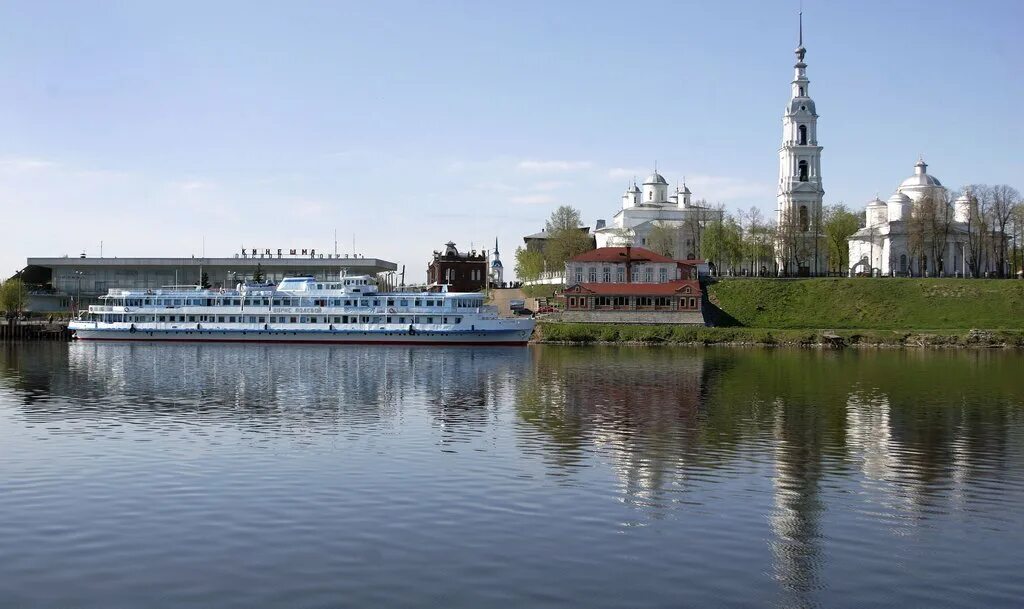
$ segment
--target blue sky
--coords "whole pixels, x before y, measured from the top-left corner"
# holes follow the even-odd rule
[[[0,274],[7,276],[31,255],[98,254],[101,239],[106,256],[201,254],[230,256],[241,247],[314,247],[328,252],[337,229],[342,253],[356,251],[406,264],[409,279],[423,279],[430,253],[447,241],[490,248],[496,235],[508,262],[522,235],[538,230],[554,207],[565,202],[582,210],[585,221],[612,217],[630,176],[644,177],[655,162],[671,183],[686,176],[694,195],[736,210],[757,206],[770,215],[773,211],[782,111],[790,91],[798,2],[426,2],[154,3],[8,2],[0,5],[0,205],[4,225]],[[811,92],[817,103],[826,202],[861,208],[870,197],[889,195],[923,152],[932,172],[950,186],[974,182],[1008,183],[1024,190],[1024,47],[1024,2],[805,2],[805,41]]]

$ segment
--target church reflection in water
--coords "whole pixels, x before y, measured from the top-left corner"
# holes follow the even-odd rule
[[[1023,438],[1011,430],[1024,424],[1024,384],[1019,382],[1019,358],[992,352],[893,353],[542,347],[528,348],[281,347],[277,346],[71,344],[0,349],[0,391],[17,398],[19,414],[31,423],[96,419],[131,421],[174,413],[232,428],[294,434],[362,434],[395,428],[415,418],[435,434],[440,451],[483,433],[511,435],[513,449],[524,457],[537,457],[547,475],[568,481],[588,470],[607,468],[615,478],[620,502],[654,519],[710,501],[716,484],[760,512],[777,579],[792,605],[801,605],[817,586],[828,525],[824,517],[852,495],[896,528],[914,530],[936,511],[969,510],[987,498],[979,488],[1018,483]]]

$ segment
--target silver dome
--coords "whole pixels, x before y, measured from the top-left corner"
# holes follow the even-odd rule
[[[648,176],[644,182],[644,185],[655,184],[661,184],[666,185],[668,184],[665,178],[660,174],[655,172]]]

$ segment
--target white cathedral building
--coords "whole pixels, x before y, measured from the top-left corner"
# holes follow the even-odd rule
[[[910,223],[922,200],[930,198],[943,203],[947,195],[946,189],[936,177],[927,173],[927,165],[922,158],[915,166],[914,174],[903,181],[886,203],[877,198],[867,204],[865,216],[865,226],[849,238],[850,275],[861,274],[900,276],[971,275],[968,230],[972,212],[976,213],[969,193],[963,194],[953,202],[953,219],[941,250],[942,261],[929,259],[926,253],[915,258],[911,250]],[[995,263],[991,261],[978,270],[982,273],[996,270]]]
[[[699,244],[687,228],[691,221],[702,226],[710,221],[722,219],[722,211],[695,204],[691,200],[692,194],[685,182],[670,195],[668,181],[656,170],[643,181],[642,189],[634,182],[622,195],[621,208],[614,216],[610,225],[605,225],[604,220],[598,220],[593,233],[597,247],[620,247],[628,245],[647,247],[649,235],[654,227],[660,224],[676,231],[674,259],[696,259],[699,254]]]

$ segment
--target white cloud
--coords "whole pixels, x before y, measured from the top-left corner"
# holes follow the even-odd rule
[[[609,169],[607,174],[609,178],[617,180],[640,179],[649,172],[649,169],[625,168],[618,167]]]
[[[549,180],[547,181],[543,181],[533,184],[532,189],[538,191],[552,191],[572,186],[573,182],[558,180]]]
[[[517,168],[523,171],[552,173],[580,171],[591,168],[594,165],[588,161],[576,161],[554,160],[541,161],[539,160],[524,160],[517,163]]]
[[[774,200],[775,189],[774,184],[753,181],[742,178],[721,176],[701,175],[688,176],[686,182],[693,194],[694,199],[705,199],[711,202],[719,202],[726,203],[738,199],[764,198]]]
[[[551,195],[545,194],[532,194],[528,195],[521,195],[510,197],[508,202],[521,205],[540,205],[556,203],[557,199]]]
[[[31,172],[56,168],[60,165],[55,162],[41,159],[14,157],[0,158],[0,171],[7,173],[22,173]]]

